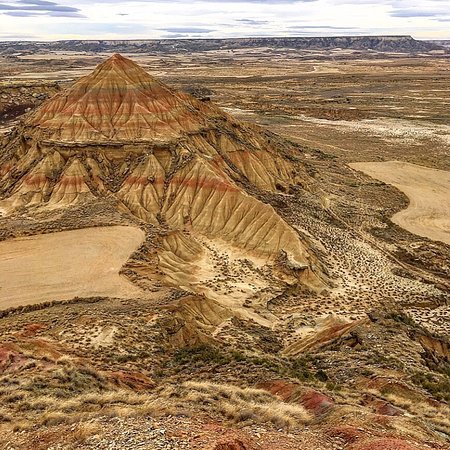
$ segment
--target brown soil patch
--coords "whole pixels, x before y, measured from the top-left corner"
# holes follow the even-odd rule
[[[384,162],[357,163],[349,164],[352,168],[362,171],[372,177],[394,186],[406,194],[410,201],[408,208],[397,213],[392,217],[392,221],[412,233],[450,244],[450,171],[433,169],[399,161]]]
[[[382,438],[366,443],[357,444],[351,447],[351,450],[420,450],[420,447],[414,446],[402,440],[398,439]]]
[[[55,300],[67,300],[75,297],[104,296],[116,297],[138,295],[141,291],[120,275],[119,271],[130,255],[143,241],[144,233],[138,228],[119,226],[113,227],[91,228],[27,237],[0,242],[0,309]]]

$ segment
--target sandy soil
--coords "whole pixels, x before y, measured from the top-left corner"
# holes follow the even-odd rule
[[[408,208],[399,212],[392,217],[392,221],[398,225],[415,234],[450,244],[450,172],[398,161],[391,161],[387,162],[355,163],[349,165],[355,169],[361,171],[372,177],[394,186],[406,194],[410,201]]]
[[[143,242],[144,234],[139,228],[121,226],[90,228],[27,237],[0,242],[0,309],[54,300],[64,300],[76,297],[105,296],[120,297],[140,294],[140,290],[120,275],[119,271],[134,250]]]

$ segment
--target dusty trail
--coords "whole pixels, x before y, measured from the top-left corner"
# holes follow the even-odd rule
[[[137,295],[142,291],[119,274],[120,269],[125,263],[131,254],[144,241],[144,234],[139,228],[123,226],[89,228],[53,233],[9,240],[0,242],[0,309],[55,300],[67,300],[75,297],[104,296],[119,297]]]
[[[394,186],[406,194],[410,201],[409,206],[392,217],[392,221],[398,225],[415,234],[450,244],[450,172],[425,167],[409,163],[397,161],[387,162],[350,163],[352,168],[363,172],[372,177]]]

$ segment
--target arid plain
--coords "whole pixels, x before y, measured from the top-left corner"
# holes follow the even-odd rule
[[[17,209],[18,198],[10,188],[0,201],[0,304],[3,317],[0,321],[1,421],[4,448],[135,448],[190,448],[224,450],[285,449],[418,450],[449,447],[448,396],[449,379],[450,205],[450,68],[447,56],[440,54],[411,55],[342,50],[304,51],[257,48],[167,55],[124,54],[166,85],[192,95],[204,105],[214,104],[241,121],[262,126],[271,145],[297,149],[299,154],[286,152],[298,169],[299,182],[267,189],[249,174],[235,183],[249,196],[270,208],[295,231],[301,249],[307,249],[311,273],[298,284],[291,280],[304,251],[300,250],[296,261],[278,259],[271,268],[262,256],[210,236],[196,235],[195,244],[179,234],[156,234],[152,226],[128,215],[107,196],[95,203],[70,204],[84,190],[66,191],[42,210]],[[0,56],[0,128],[5,143],[11,130],[44,101],[90,73],[111,55],[68,51]],[[212,194],[201,202],[212,202]]]

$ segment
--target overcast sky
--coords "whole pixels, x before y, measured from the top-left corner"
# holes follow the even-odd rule
[[[418,39],[450,39],[450,0],[258,0],[107,0],[0,0],[0,40],[111,39],[244,37],[249,36],[295,36],[393,34],[409,34]]]

